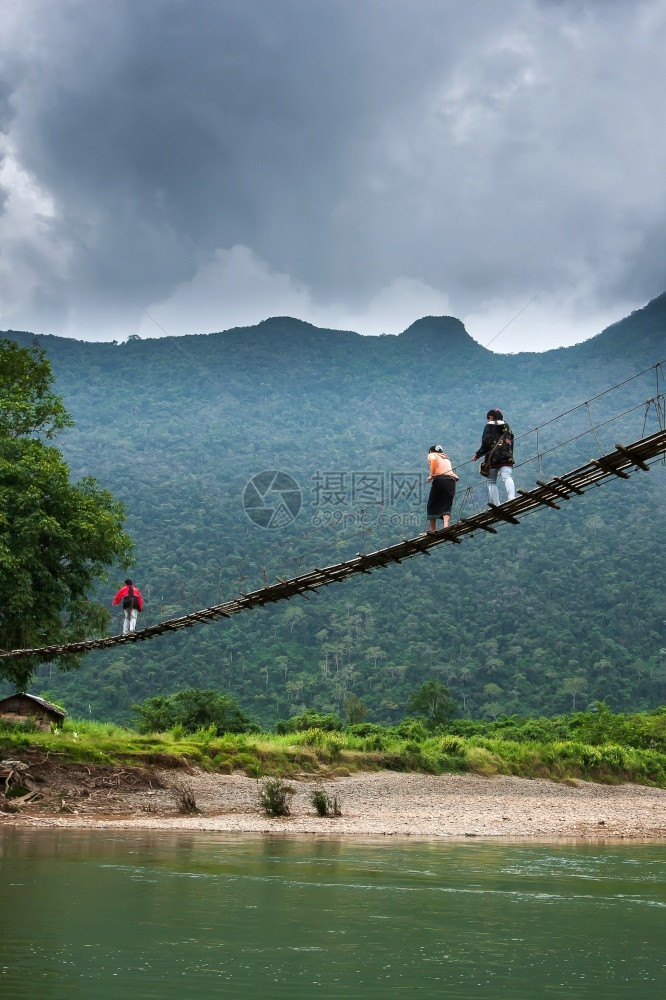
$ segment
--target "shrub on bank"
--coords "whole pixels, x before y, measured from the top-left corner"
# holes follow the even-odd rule
[[[469,738],[478,737],[500,738],[504,740],[544,744],[572,741],[591,746],[611,744],[638,749],[655,750],[666,753],[666,707],[647,712],[614,714],[603,702],[598,702],[591,711],[574,713],[547,718],[526,718],[518,716],[501,716],[493,721],[486,720],[454,719],[445,727],[448,733]]]
[[[287,720],[280,720],[276,726],[276,732],[280,734],[293,733],[316,730],[327,732],[340,731],[344,727],[341,718],[336,713],[322,714],[312,710],[308,710],[300,715],[291,717]]]
[[[286,784],[280,778],[266,778],[260,785],[258,794],[259,798],[259,804],[267,815],[275,817],[284,817],[290,815],[290,803],[295,792],[294,788]]]

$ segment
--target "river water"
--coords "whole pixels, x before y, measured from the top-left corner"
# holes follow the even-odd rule
[[[13,998],[141,998],[365,998],[403,997],[410,991],[424,997],[469,998],[666,997],[666,845],[553,845],[514,843],[281,838],[230,834],[0,829],[0,997]]]

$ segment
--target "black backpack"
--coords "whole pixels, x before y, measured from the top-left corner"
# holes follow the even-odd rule
[[[123,597],[122,606],[124,610],[128,610],[133,609],[138,610],[139,605],[138,598],[134,592],[133,586],[128,586],[128,594]]]
[[[510,428],[506,426],[501,436],[494,446],[491,453],[494,464],[498,462],[512,463],[513,459],[513,453],[514,435]]]

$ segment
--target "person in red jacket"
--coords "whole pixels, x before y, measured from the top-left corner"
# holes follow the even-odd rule
[[[137,618],[137,614],[143,610],[143,599],[140,590],[132,584],[132,579],[125,579],[125,584],[117,593],[112,603],[114,606],[122,603],[124,615],[123,626],[123,634],[127,634],[135,630]]]

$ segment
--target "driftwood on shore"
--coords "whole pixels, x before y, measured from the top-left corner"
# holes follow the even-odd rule
[[[0,791],[4,797],[4,806],[13,809],[37,800],[42,796],[34,784],[34,780],[28,773],[28,765],[22,762],[14,760],[2,760],[0,764]],[[24,789],[23,794],[16,794]]]

